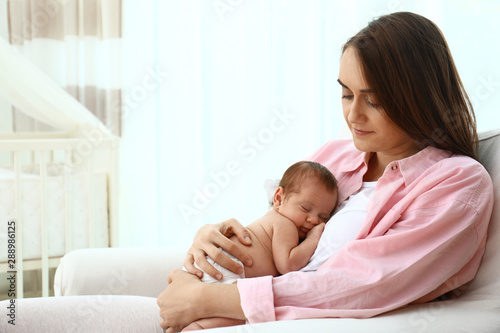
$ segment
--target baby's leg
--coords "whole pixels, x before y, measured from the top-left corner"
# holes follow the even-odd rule
[[[182,330],[182,332],[192,331],[212,328],[221,327],[240,325],[246,324],[244,320],[240,320],[220,317],[216,317],[212,318],[206,318],[198,320],[192,323]]]

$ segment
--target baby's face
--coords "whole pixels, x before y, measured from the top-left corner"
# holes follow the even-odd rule
[[[287,193],[284,194],[284,199],[274,207],[279,211],[279,212],[294,222],[298,229],[300,239],[304,239],[308,231],[320,223],[326,223],[330,218],[332,212],[335,207],[337,199],[337,191],[332,192],[328,191],[322,183],[315,179],[311,179],[303,182],[300,188],[299,192]]]

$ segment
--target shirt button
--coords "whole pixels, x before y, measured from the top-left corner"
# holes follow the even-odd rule
[[[397,164],[394,164],[394,166],[393,164],[391,168],[393,171],[398,169],[398,165]]]

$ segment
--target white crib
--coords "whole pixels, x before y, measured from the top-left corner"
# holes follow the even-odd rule
[[[56,267],[64,254],[76,248],[117,246],[118,233],[117,226],[117,192],[118,139],[113,137],[92,137],[74,138],[64,133],[34,133],[0,135],[0,243],[5,244],[0,251],[0,273],[16,272],[16,298],[24,298],[23,278],[26,271],[41,270],[42,278],[42,296],[49,296],[49,270]],[[15,246],[15,265],[10,266],[13,253],[7,249],[9,243]],[[15,225],[15,234],[9,232],[8,224]]]

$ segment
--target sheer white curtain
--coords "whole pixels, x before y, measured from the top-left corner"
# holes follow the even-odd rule
[[[75,135],[81,135],[80,130],[98,129],[102,135],[108,136],[112,134],[97,118],[59,86],[46,74],[26,57],[19,52],[2,37],[0,37],[0,98],[8,105],[20,110],[32,121],[36,120],[59,131],[65,132]]]
[[[450,44],[459,70],[476,106],[480,131],[499,126],[494,123],[494,108],[499,104],[500,84],[498,23],[500,19],[500,9],[495,3],[486,1],[378,1],[288,0],[188,0],[184,1],[164,0],[138,2],[125,0],[123,4],[124,102],[122,153],[122,245],[186,245],[201,225],[235,217],[245,224],[263,214],[268,207],[263,185],[265,178],[279,178],[288,165],[312,152],[327,140],[344,135],[339,89],[336,82],[341,45],[374,17],[394,11],[407,10],[419,13],[435,21],[442,29]]]
[[[115,134],[119,136],[121,128],[121,47],[121,0],[53,0],[49,1],[41,0],[2,0],[0,4],[3,8],[8,25],[9,41],[17,50],[28,58],[54,81],[58,86],[62,87],[96,116]],[[50,130],[50,127],[26,115],[32,110],[18,110],[13,106],[12,119],[12,130],[19,132]]]

